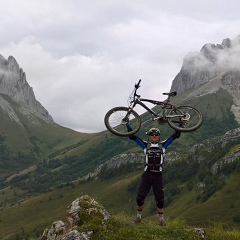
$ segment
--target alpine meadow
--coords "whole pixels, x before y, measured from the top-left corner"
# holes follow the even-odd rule
[[[240,161],[240,93],[240,35],[233,40],[226,38],[219,44],[205,44],[200,51],[188,54],[183,60],[182,68],[172,82],[171,91],[177,91],[177,96],[171,98],[171,103],[178,105],[190,105],[200,110],[204,120],[202,126],[195,131],[181,134],[181,137],[170,146],[167,152],[163,172],[165,199],[165,215],[167,227],[158,226],[154,198],[152,191],[146,200],[141,226],[136,226],[131,224],[136,212],[135,201],[138,186],[144,167],[142,150],[126,137],[118,137],[106,130],[98,133],[82,133],[56,124],[49,113],[37,100],[32,89],[27,82],[26,75],[13,56],[6,59],[0,54],[0,225],[0,239],[6,240],[31,239],[181,239],[240,239]],[[63,230],[53,234],[44,235],[45,229],[53,229],[58,220],[66,221],[66,212],[76,199],[91,199],[99,204],[99,212],[95,212],[94,217],[88,218],[86,214],[74,223],[71,229],[79,237],[71,238]],[[156,120],[142,125],[137,135],[146,140],[145,132],[151,127],[160,128],[162,137],[171,135],[174,131],[167,125],[159,125]],[[102,213],[108,212],[110,216],[108,220],[97,219]],[[141,115],[142,121],[150,118],[149,113],[145,112]],[[204,236],[199,234],[200,229],[204,231]],[[154,106],[153,110],[158,111],[158,106]],[[82,202],[84,206],[91,203]],[[106,113],[102,113],[103,120]]]

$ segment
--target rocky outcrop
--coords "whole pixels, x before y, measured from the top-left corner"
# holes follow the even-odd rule
[[[144,160],[145,154],[143,153],[132,153],[128,154],[121,154],[116,156],[112,158],[107,162],[104,165],[107,169],[112,168],[116,168],[120,166],[122,164],[135,163],[139,163],[139,165],[144,166]],[[180,159],[180,156],[175,152],[170,152],[165,154],[165,162],[172,162]]]
[[[10,56],[7,61],[1,54],[0,56],[0,93],[7,95],[15,101],[20,102],[25,105],[31,110],[37,114],[43,119],[49,121],[53,121],[52,117],[48,112],[41,104],[41,103],[36,100],[33,90],[29,85],[26,79],[26,74],[24,73],[22,68],[20,68],[17,62],[14,57]],[[3,108],[1,104],[0,107]]]
[[[180,93],[191,89],[190,93],[184,98],[189,101],[194,98],[201,97],[205,95],[215,93],[221,88],[227,90],[233,99],[233,104],[231,107],[231,111],[234,115],[236,120],[240,125],[240,53],[240,35],[234,40],[224,39],[221,44],[205,44],[199,52],[191,53],[184,58],[182,68],[172,82],[171,91],[176,91]]]
[[[240,149],[236,149],[235,151],[230,153],[226,155],[214,164],[212,168],[213,173],[215,173],[215,174],[219,172],[223,165],[232,163],[237,160],[239,160],[240,156]]]
[[[221,82],[224,87],[225,85],[225,87],[231,95],[233,95],[235,99],[239,99],[240,101],[240,70],[238,71],[228,71],[223,74],[221,78]]]
[[[106,169],[113,168],[118,168],[121,164],[134,163],[144,163],[144,154],[142,153],[131,153],[129,154],[121,154],[114,157],[107,162],[105,163],[104,167],[108,168]]]
[[[205,140],[203,143],[199,144],[195,144],[190,151],[193,153],[197,152],[199,150],[197,149],[203,148],[207,151],[210,152],[214,151],[217,148],[222,147],[222,148],[226,146],[226,144],[240,139],[240,128],[236,128],[238,129],[234,129],[227,132],[222,136],[211,139]]]
[[[196,144],[192,147],[191,151],[193,155],[192,160],[198,161],[202,161],[205,160],[204,156],[198,154],[198,150],[203,149],[209,152],[214,154],[215,150],[218,150],[219,148],[223,148],[228,144],[232,142],[235,142],[240,141],[240,128],[236,128],[238,129],[234,129],[227,132],[222,136],[207,140],[200,144]],[[214,163],[211,168],[212,172],[216,174],[220,171],[223,165],[232,163],[240,158],[240,149],[238,148],[234,148],[233,150],[225,155]]]
[[[85,176],[84,175],[83,179],[86,180],[90,178],[97,178],[102,168],[110,169],[119,168],[121,164],[125,165],[133,163],[140,165],[138,166],[144,168],[144,157],[145,157],[144,153],[130,153],[128,154],[120,154],[116,156],[115,156],[105,163],[100,165],[97,167],[96,167],[94,171],[89,173]],[[166,163],[170,163],[181,159],[179,155],[175,152],[170,152],[166,154],[165,155],[165,161]]]
[[[230,71],[234,72],[240,70],[240,35],[235,40],[225,39],[222,42],[222,44],[205,44],[199,52],[191,53],[184,58],[182,67],[180,71],[174,79],[171,87],[171,91],[176,91],[180,93],[188,89],[192,89],[197,87],[209,81],[215,77],[221,75],[226,72]]]
[[[92,224],[99,224],[103,227],[111,217],[109,213],[105,209],[105,208],[92,198],[87,195],[81,197],[74,200],[67,208],[67,216],[66,223],[60,220],[53,222],[50,229],[45,229],[42,235],[41,239],[52,240],[69,240],[73,239],[78,240],[88,240],[93,233],[93,231],[91,230],[84,232],[78,232],[77,227],[87,224],[90,226],[92,222]]]

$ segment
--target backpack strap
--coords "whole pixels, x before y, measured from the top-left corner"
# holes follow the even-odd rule
[[[161,154],[163,154],[162,143],[158,142],[158,145],[161,152]],[[150,148],[151,144],[149,141],[147,144],[147,151],[146,151],[147,153]]]

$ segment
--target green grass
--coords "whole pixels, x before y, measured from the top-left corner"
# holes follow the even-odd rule
[[[189,240],[200,239],[200,236],[195,232],[193,227],[188,226],[185,222],[178,220],[167,222],[167,227],[163,227],[159,226],[157,217],[151,218],[143,219],[141,224],[137,225],[132,225],[131,223],[132,219],[127,216],[122,215],[118,215],[113,217],[109,224],[113,230],[111,231],[105,231],[99,236],[93,236],[93,239],[98,240],[102,239],[121,240],[129,239],[133,240],[138,239],[146,240],[144,239],[155,240],[169,240],[184,239]],[[220,228],[213,228],[211,229],[205,229],[206,233],[205,239],[210,239],[215,240],[221,239],[228,240],[239,239],[240,235],[240,231],[225,231]]]
[[[101,228],[101,234],[95,235],[93,239],[178,239],[176,236],[181,236],[181,239],[199,239],[197,235],[192,231],[194,227],[202,227],[206,228],[208,239],[240,239],[239,227],[239,223],[233,222],[233,217],[240,208],[240,203],[239,182],[239,174],[232,175],[223,189],[210,198],[207,202],[202,204],[195,201],[196,194],[192,191],[183,190],[181,194],[165,209],[165,216],[168,226],[167,228],[160,228],[156,214],[151,212],[155,206],[152,195],[147,197],[142,222],[139,226],[133,226],[130,224],[135,216],[135,193],[130,194],[127,190],[128,184],[140,175],[141,171],[133,173],[122,175],[112,179],[102,181],[100,180],[89,181],[84,183],[75,183],[75,187],[63,187],[41,195],[42,196],[33,197],[18,204],[8,206],[1,210],[0,215],[0,239],[15,239],[16,235],[20,235],[23,230],[31,236],[35,236],[40,233],[46,228],[51,227],[52,222],[56,220],[61,220],[66,222],[66,210],[68,205],[78,197],[87,194],[95,199],[106,208],[106,209],[112,216],[109,226],[103,230]],[[5,189],[5,193],[0,192],[0,199],[6,197],[10,199],[14,196],[14,189]],[[99,227],[95,226],[96,232],[100,231]],[[81,227],[82,231],[88,225]],[[99,237],[104,235],[104,238]]]
[[[131,198],[127,192],[126,185],[129,184],[125,181],[126,176],[121,176],[121,177],[107,181],[91,181],[84,184],[76,184],[75,188],[68,187],[60,188],[48,193],[42,194],[41,196],[33,197],[19,204],[6,207],[0,212],[0,239],[5,239],[9,239],[9,235],[13,234],[15,235],[20,233],[22,228],[32,236],[36,230],[41,232],[46,228],[50,226],[53,221],[61,219],[65,222],[66,216],[66,209],[69,204],[78,197],[87,194],[94,197],[99,203],[103,202],[105,208],[109,210],[111,214],[115,214],[115,212],[120,212],[124,209],[120,204],[115,210],[116,202],[128,203],[127,205],[123,205],[127,213],[134,203],[128,200]],[[4,189],[5,193],[0,192],[0,198],[9,198],[14,197],[13,194],[14,189]],[[3,236],[8,236],[7,238]]]
[[[240,180],[239,182],[240,177],[239,173],[230,175],[232,176],[227,180],[226,184],[221,191],[216,192],[208,201],[202,204],[197,204],[196,206],[189,209],[182,215],[186,220],[188,222],[190,222],[195,225],[209,226],[213,226],[216,224],[221,224],[225,228],[234,228],[239,227],[240,223],[233,222],[233,218],[236,214],[240,214],[240,195],[239,191],[240,187]]]

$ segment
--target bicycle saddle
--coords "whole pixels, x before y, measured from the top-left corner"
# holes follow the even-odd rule
[[[172,97],[177,95],[177,92],[175,91],[168,93],[163,93],[163,95],[167,95],[172,96]]]

